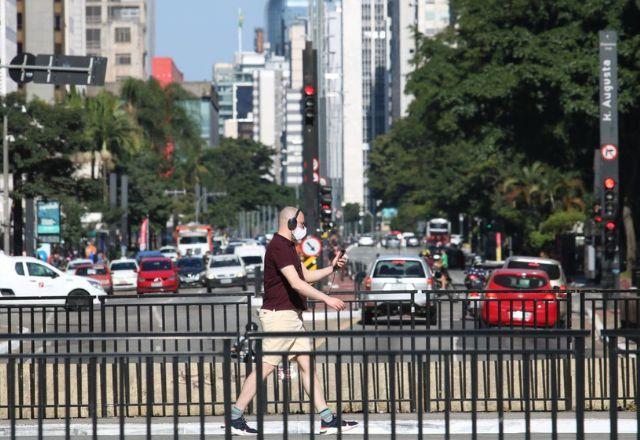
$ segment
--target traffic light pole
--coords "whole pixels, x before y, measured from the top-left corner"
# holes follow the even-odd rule
[[[3,141],[2,145],[3,149],[3,203],[4,223],[3,234],[4,238],[3,243],[3,249],[6,255],[10,255],[11,217],[9,206],[9,163],[8,140],[8,117],[6,111],[3,117]]]
[[[619,153],[617,96],[618,92],[617,65],[617,36],[615,31],[600,31],[599,36],[599,82],[600,90],[599,97],[600,119],[600,150],[595,157],[595,195],[600,200],[601,216],[603,225],[601,235],[602,239],[601,266],[603,287],[615,288],[619,286],[620,263],[619,240],[620,215],[619,202]]]
[[[303,209],[309,233],[315,235],[319,228],[319,175],[320,171],[319,164],[318,120],[317,113],[317,52],[312,46],[311,42],[307,42],[303,54],[303,85],[302,96],[303,130]]]

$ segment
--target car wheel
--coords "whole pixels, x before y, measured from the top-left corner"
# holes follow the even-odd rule
[[[364,325],[371,325],[375,324],[375,317],[376,315],[374,311],[370,308],[362,308],[361,320]]]
[[[67,298],[65,304],[66,309],[70,311],[89,310],[92,304],[92,299],[88,292],[84,290],[80,289],[75,289],[69,293]]]

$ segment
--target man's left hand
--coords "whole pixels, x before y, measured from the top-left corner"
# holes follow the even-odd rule
[[[347,262],[347,258],[344,254],[340,259],[340,254],[339,254],[333,259],[332,264],[333,268],[334,266],[334,270],[337,269],[341,269],[345,266]]]

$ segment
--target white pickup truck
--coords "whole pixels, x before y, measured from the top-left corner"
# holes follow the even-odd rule
[[[17,304],[51,305],[62,304],[70,308],[84,307],[99,303],[99,297],[107,295],[98,281],[73,275],[69,273],[65,273],[50,265],[37,259],[29,257],[15,257],[0,255],[0,304]],[[57,297],[50,300],[45,297]]]

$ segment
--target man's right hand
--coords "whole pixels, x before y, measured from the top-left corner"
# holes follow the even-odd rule
[[[328,297],[325,301],[326,304],[331,308],[337,311],[339,311],[344,310],[346,306],[344,302],[338,298],[334,297]]]

